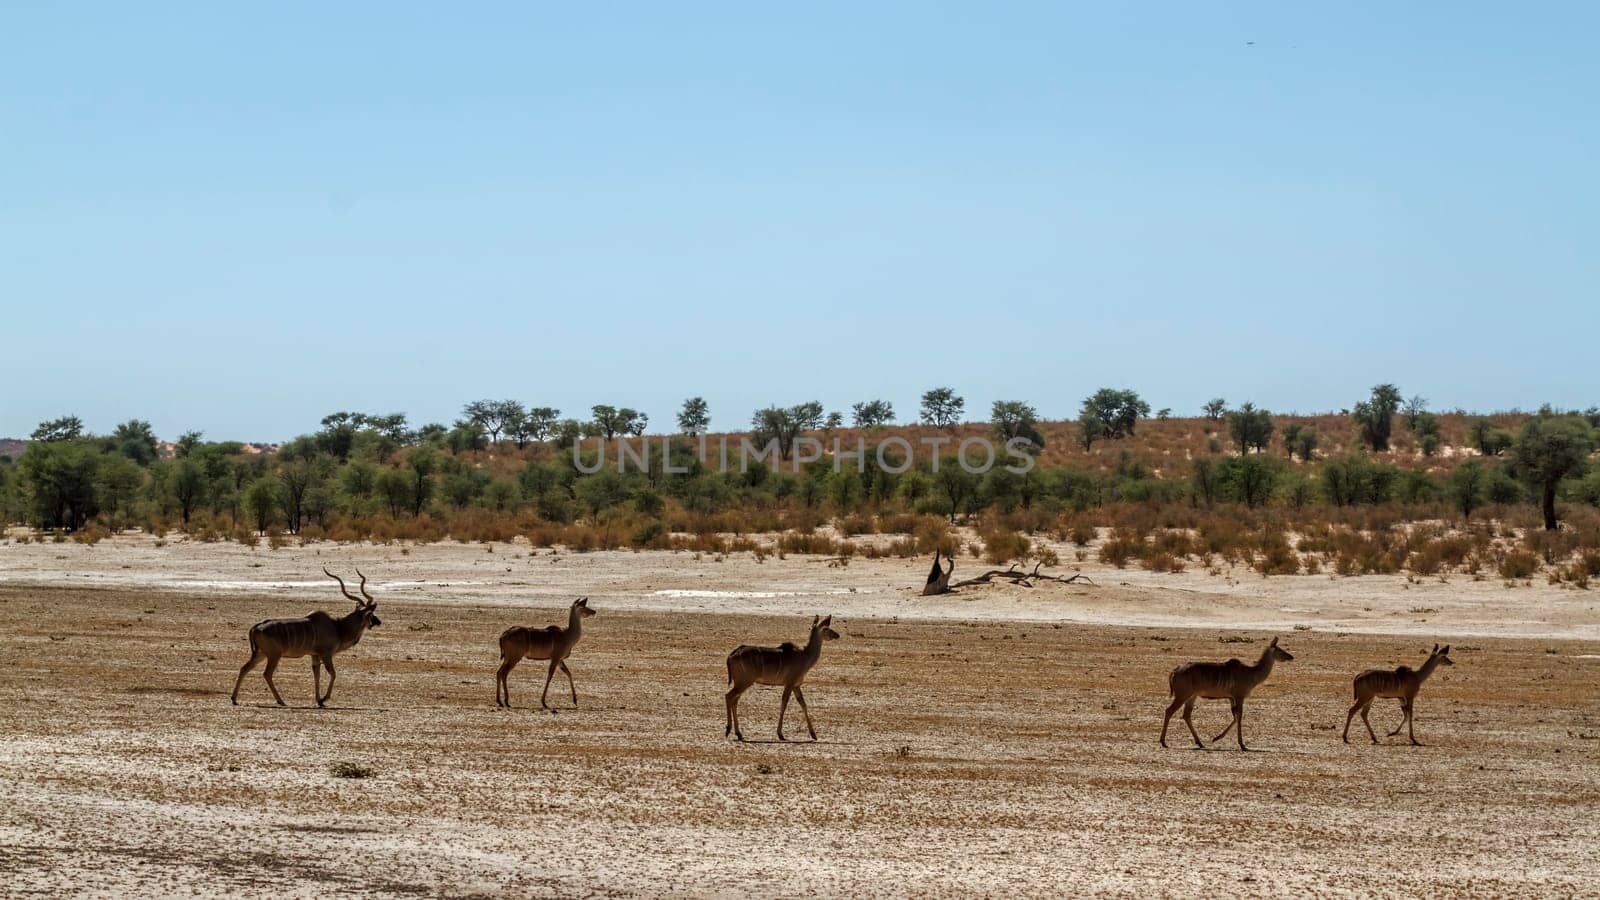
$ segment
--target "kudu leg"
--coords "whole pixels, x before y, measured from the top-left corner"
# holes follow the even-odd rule
[[[323,702],[320,683],[321,658],[316,655],[311,655],[311,665],[313,670],[314,692],[314,700],[319,708],[323,706]]]
[[[569,689],[571,692],[572,701],[575,708],[578,704],[577,697],[571,674],[569,669],[563,660],[559,663],[561,671],[566,675],[569,685]]]
[[[1361,703],[1358,699],[1352,706],[1347,713],[1347,717],[1342,736],[1343,742],[1348,744],[1348,732],[1354,717],[1361,708]]]
[[[1192,711],[1196,701],[1192,698],[1185,702],[1182,713],[1182,718],[1190,731],[1197,748],[1204,748],[1204,744],[1199,735],[1192,722]]]
[[[323,657],[323,666],[326,668],[329,675],[329,685],[326,693],[319,698],[319,707],[330,701],[334,686],[336,675],[332,654]]]
[[[1409,706],[1405,700],[1401,699],[1402,720],[1397,724],[1396,728],[1386,735],[1392,737],[1397,735],[1405,728],[1409,715]]]
[[[1230,707],[1232,711],[1232,717],[1227,727],[1215,737],[1212,740],[1213,743],[1218,742],[1230,732],[1239,721],[1240,706],[1230,703]]]
[[[549,686],[559,664],[559,660],[552,660],[548,668],[547,677],[541,696],[541,707],[548,708],[546,700]]]
[[[1414,700],[1407,703],[1406,710],[1406,719],[1408,734],[1411,744],[1415,746],[1421,746],[1414,736]]]
[[[817,741],[817,736],[810,717],[808,708],[801,688],[797,686],[794,691],[795,697],[799,704],[802,710],[810,736],[813,741]]]
[[[780,717],[778,721],[777,736],[780,741],[785,741],[786,739],[783,733],[783,724],[787,706],[794,689],[786,686],[783,691],[780,707]]]
[[[725,737],[731,732],[738,740],[743,741],[742,733],[740,729],[738,717],[738,706],[739,698],[749,685],[735,685],[730,688],[725,697],[727,709],[727,724],[725,728]]]
[[[1237,707],[1234,712],[1235,718],[1237,725],[1236,736],[1240,750],[1245,751],[1249,749],[1245,744],[1243,736],[1243,716],[1244,702],[1241,700],[1237,702]]]
[[[273,681],[273,675],[279,663],[279,657],[270,657],[264,670],[263,676],[278,706],[286,706]]]
[[[1369,699],[1362,708],[1360,713],[1366,728],[1373,744],[1378,744],[1379,741],[1370,723],[1369,714],[1371,703]]]
[[[1159,742],[1161,747],[1166,747],[1166,737],[1171,717],[1184,705],[1184,701],[1175,697],[1165,712]]]
[[[497,706],[502,706],[510,708],[508,675],[520,660],[520,657],[512,658],[502,655],[501,664],[496,675],[496,698]]]
[[[243,681],[248,673],[265,657],[259,652],[253,651],[251,656],[241,668],[232,694],[232,704],[237,705],[238,694]]]

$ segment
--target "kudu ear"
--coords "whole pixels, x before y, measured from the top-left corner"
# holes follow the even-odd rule
[[[830,615],[822,619],[820,623],[823,626],[827,626],[831,624],[831,613]]]
[[[1439,653],[1439,649],[1440,645],[1436,642],[1433,646],[1432,653],[1435,654]]]
[[[1438,651],[1443,655],[1448,655],[1451,646],[1447,644],[1443,646],[1442,650]]]
[[[1270,642],[1269,646],[1274,647],[1278,645],[1278,637],[1273,637]]]

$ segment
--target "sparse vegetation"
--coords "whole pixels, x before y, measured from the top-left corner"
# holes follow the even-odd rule
[[[15,459],[0,459],[0,517],[34,526],[43,538],[91,543],[129,527],[280,547],[299,541],[529,541],[579,552],[625,548],[819,555],[832,558],[920,555],[961,550],[945,522],[975,528],[974,556],[1000,563],[1047,557],[1051,537],[1074,545],[1073,555],[1164,572],[1213,570],[1219,561],[1271,574],[1303,573],[1440,575],[1495,572],[1528,531],[1547,526],[1545,500],[1552,497],[1564,541],[1530,549],[1539,571],[1581,572],[1580,554],[1600,549],[1600,472],[1590,473],[1594,431],[1583,416],[1407,412],[1406,425],[1442,441],[1432,457],[1408,447],[1385,453],[1360,450],[1373,425],[1342,416],[1274,416],[1247,403],[1226,414],[1235,453],[1217,444],[1208,419],[1140,419],[1137,395],[1111,390],[1085,410],[1087,427],[1108,438],[1118,409],[1131,404],[1138,435],[1082,450],[1078,423],[1041,421],[1031,405],[1016,400],[997,404],[998,423],[957,423],[958,396],[936,389],[924,424],[840,429],[841,445],[864,444],[864,461],[834,469],[831,458],[769,459],[723,472],[696,458],[697,440],[653,438],[637,451],[653,470],[593,468],[597,440],[571,435],[584,466],[575,464],[553,409],[483,401],[468,406],[485,424],[409,428],[403,415],[331,414],[319,430],[272,449],[205,440],[196,432],[150,453],[152,434],[136,419],[99,438],[56,420],[39,426],[43,439]],[[1038,465],[1027,474],[964,471],[952,453],[963,439],[1028,435]],[[826,423],[820,402],[757,412],[757,436],[803,436]],[[1504,459],[1474,451],[1488,424],[1524,433]],[[598,412],[618,435],[626,408]],[[937,470],[922,438],[943,441]],[[1262,453],[1276,430],[1288,452]],[[896,441],[920,449],[909,465]],[[498,427],[501,439],[462,437]]]
[[[340,761],[330,766],[329,772],[334,777],[346,779],[363,779],[372,777],[377,774],[375,769],[352,761]]]

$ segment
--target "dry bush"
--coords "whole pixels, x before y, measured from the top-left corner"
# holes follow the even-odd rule
[[[842,535],[849,537],[865,534],[873,534],[876,530],[876,524],[874,518],[870,513],[858,512],[839,517],[835,522],[835,530]]]
[[[1021,560],[1027,557],[1032,547],[1031,541],[1019,532],[1007,530],[1000,530],[983,533],[986,561],[995,564],[1005,564],[1015,560]]]
[[[1101,562],[1120,568],[1125,568],[1129,560],[1140,557],[1145,551],[1146,547],[1142,539],[1134,533],[1117,528],[1099,548],[1098,555]]]
[[[1254,561],[1252,566],[1264,576],[1277,575],[1294,575],[1300,572],[1300,557],[1290,545],[1286,535],[1280,531],[1262,532]]]
[[[73,540],[82,544],[93,545],[106,538],[111,536],[110,530],[96,522],[91,522],[73,534]]]
[[[1507,579],[1525,579],[1530,577],[1540,569],[1540,558],[1534,553],[1525,549],[1513,549],[1502,553],[1497,562],[1497,569],[1500,576]]]
[[[887,534],[911,534],[915,532],[924,517],[909,513],[894,513],[880,516],[877,521],[876,532]]]

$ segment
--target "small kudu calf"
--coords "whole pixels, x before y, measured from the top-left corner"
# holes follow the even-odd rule
[[[366,629],[382,624],[375,613],[376,601],[365,591],[366,577],[356,570],[361,579],[360,591],[366,602],[351,594],[342,579],[325,569],[325,574],[337,581],[344,596],[356,603],[356,609],[338,619],[320,610],[300,618],[266,620],[253,626],[247,634],[252,654],[241,668],[232,695],[232,704],[237,705],[240,686],[247,673],[262,659],[268,660],[263,676],[278,705],[286,705],[271,679],[281,658],[311,656],[314,679],[314,693],[318,707],[323,707],[331,697],[335,678],[333,655],[357,644]],[[320,668],[327,667],[330,679],[326,696],[320,692]]]
[[[1237,659],[1230,659],[1222,663],[1193,662],[1178,667],[1169,675],[1169,686],[1173,699],[1165,713],[1160,740],[1161,746],[1166,747],[1165,739],[1171,716],[1181,707],[1183,720],[1191,732],[1197,747],[1205,747],[1192,723],[1191,714],[1196,699],[1226,699],[1230,701],[1233,718],[1228,726],[1211,741],[1219,741],[1237,725],[1237,741],[1241,750],[1247,750],[1243,738],[1242,717],[1245,698],[1269,676],[1275,662],[1293,660],[1293,656],[1278,646],[1278,639],[1274,637],[1255,665],[1248,665]]]
[[[553,675],[558,668],[567,676],[574,706],[579,704],[571,674],[565,661],[580,638],[582,619],[596,614],[588,605],[588,598],[582,598],[571,604],[568,625],[564,628],[553,625],[540,629],[518,626],[509,627],[500,637],[501,664],[497,673],[497,706],[510,707],[508,677],[510,671],[524,658],[551,661],[541,697],[541,707],[548,708],[546,698]]]
[[[784,688],[781,702],[777,733],[779,740],[784,742],[783,721],[791,694],[798,700],[804,714],[808,730],[813,741],[817,739],[801,687],[808,672],[817,663],[824,642],[840,638],[838,632],[831,629],[831,615],[825,618],[814,617],[808,642],[803,649],[787,642],[776,648],[742,645],[733,650],[727,658],[728,681],[731,686],[726,695],[726,715],[725,738],[731,731],[740,742],[744,740],[739,727],[737,707],[740,696],[753,684],[780,685]]]
[[[1411,744],[1420,746],[1414,735],[1413,720],[1414,700],[1423,683],[1439,665],[1452,666],[1454,662],[1447,656],[1451,647],[1435,643],[1432,651],[1420,669],[1414,670],[1404,665],[1392,670],[1370,669],[1359,674],[1353,682],[1355,703],[1349,710],[1343,736],[1344,742],[1348,743],[1348,733],[1352,719],[1359,712],[1374,744],[1379,743],[1368,718],[1369,708],[1375,698],[1394,698],[1400,700],[1403,717],[1401,723],[1387,736],[1394,737],[1404,727],[1408,729]]]

